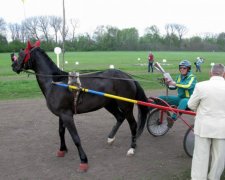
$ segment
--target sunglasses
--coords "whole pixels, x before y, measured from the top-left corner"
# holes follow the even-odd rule
[[[187,67],[179,67],[179,69],[187,69]]]

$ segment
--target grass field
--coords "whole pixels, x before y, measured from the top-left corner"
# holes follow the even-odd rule
[[[80,72],[89,71],[95,71],[108,69],[110,65],[114,65],[116,69],[119,69],[133,75],[134,78],[140,82],[142,86],[145,90],[158,89],[164,88],[158,83],[157,78],[163,77],[160,73],[156,71],[152,74],[147,72],[147,60],[148,52],[141,51],[135,52],[128,52],[67,52],[65,55],[65,59],[68,63],[64,67],[64,71],[76,71]],[[39,97],[42,95],[39,89],[38,85],[34,76],[32,75],[28,76],[28,75],[24,73],[19,74],[14,73],[11,69],[10,53],[0,53],[0,100],[23,98],[30,98]],[[168,61],[165,63],[169,65],[163,65],[164,69],[170,73],[174,78],[178,73],[178,65],[181,60],[186,59],[190,60],[192,62],[193,72],[195,72],[195,68],[193,63],[198,56],[205,58],[205,62],[202,66],[202,73],[194,73],[197,77],[198,81],[200,81],[208,79],[208,73],[212,62],[217,63],[224,63],[225,57],[225,52],[153,52],[155,57],[155,61],[162,63],[163,58]],[[47,53],[54,61],[56,64],[56,55],[52,52]],[[79,65],[76,65],[76,62],[79,62]],[[137,60],[140,58],[140,61]]]

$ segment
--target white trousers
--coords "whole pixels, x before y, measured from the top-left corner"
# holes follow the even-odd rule
[[[220,180],[221,175],[223,172],[225,165],[225,139],[221,139],[203,138],[197,135],[195,135],[195,143],[193,157],[192,161],[191,176],[192,180]],[[211,157],[211,163],[209,166],[210,159],[210,155]]]

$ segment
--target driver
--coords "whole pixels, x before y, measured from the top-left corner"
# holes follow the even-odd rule
[[[195,85],[197,82],[196,77],[192,74],[191,69],[191,63],[187,60],[182,60],[179,64],[179,69],[180,73],[177,77],[175,81],[170,81],[167,79],[165,79],[165,82],[168,87],[170,90],[174,90],[177,89],[177,91],[178,95],[161,96],[158,98],[160,98],[167,102],[168,104],[177,106],[177,109],[184,110],[187,108],[187,104],[189,99],[192,94],[195,87]],[[173,113],[171,117],[169,115],[167,119],[168,121],[168,126],[170,129],[173,125],[174,121],[176,121],[177,117],[177,114],[175,113]]]

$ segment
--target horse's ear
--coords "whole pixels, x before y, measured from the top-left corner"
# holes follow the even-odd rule
[[[34,47],[40,47],[40,40],[39,40],[35,42]]]
[[[27,48],[25,49],[30,49],[28,50],[32,49],[32,46],[29,40],[27,43]]]

